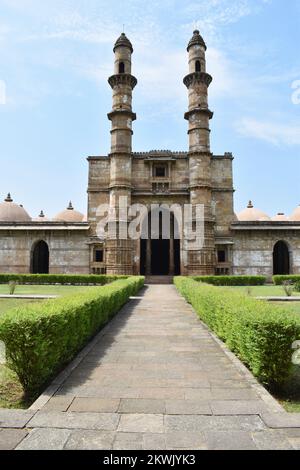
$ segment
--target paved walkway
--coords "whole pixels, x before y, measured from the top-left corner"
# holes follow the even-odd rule
[[[5,410],[0,413],[0,427],[7,427],[0,432],[0,446],[22,449],[238,449],[283,449],[300,448],[300,415],[289,417],[232,356],[220,342],[215,339],[198,319],[194,311],[177,292],[173,285],[152,285],[145,288],[138,297],[130,301],[114,319],[63,374],[54,382],[48,391],[55,394],[51,397],[44,395],[26,412]]]

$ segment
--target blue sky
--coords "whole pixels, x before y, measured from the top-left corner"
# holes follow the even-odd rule
[[[139,82],[134,92],[133,108],[139,118],[134,124],[133,151],[157,149],[187,150],[187,123],[182,117],[187,108],[187,92],[181,80],[188,71],[186,46],[195,26],[199,28],[208,45],[207,66],[214,79],[210,89],[210,107],[215,113],[211,126],[212,151],[217,154],[229,151],[234,152],[235,210],[240,211],[251,197],[256,206],[272,215],[279,211],[290,214],[300,202],[299,184],[300,164],[300,92],[300,0],[169,0],[159,1],[129,0],[125,1],[81,0],[0,0],[0,83],[6,85],[6,104],[0,104],[0,190],[1,200],[10,190],[16,202],[23,204],[34,218],[42,208],[50,218],[66,206],[70,198],[77,209],[86,212],[87,163],[85,156],[107,154],[110,146],[110,124],[106,116],[111,108],[111,90],[106,80],[113,71],[113,44],[123,28],[134,45],[133,72]]]

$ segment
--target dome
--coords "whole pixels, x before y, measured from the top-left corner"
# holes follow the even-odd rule
[[[290,217],[290,220],[295,221],[300,221],[300,204],[294,211]]]
[[[131,51],[132,54],[133,52],[133,47],[130,41],[126,36],[125,33],[122,33],[120,37],[117,40],[114,46],[113,52],[115,52],[116,48],[121,47],[128,47]]]
[[[197,45],[201,46],[205,48],[205,50],[207,49],[206,45],[201,35],[200,34],[199,30],[195,30],[191,39],[188,44],[187,51],[189,51],[190,47]]]
[[[0,222],[30,222],[31,218],[24,208],[20,205],[15,204],[13,201],[10,194],[8,194],[7,198],[3,201],[5,202],[0,203]]]
[[[55,221],[64,222],[82,222],[84,218],[83,214],[75,210],[74,209],[72,204],[70,201],[69,205],[66,210],[63,211],[56,215],[53,220]]]
[[[239,221],[269,221],[271,220],[269,216],[265,213],[258,209],[254,208],[254,207],[251,201],[249,201],[247,208],[242,211],[238,214],[237,215]]]
[[[290,220],[288,216],[287,216],[283,213],[279,213],[271,219],[273,220],[271,221],[280,221],[285,222]]]

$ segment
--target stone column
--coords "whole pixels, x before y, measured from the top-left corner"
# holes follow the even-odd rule
[[[151,275],[151,240],[149,237],[146,241],[146,275]]]

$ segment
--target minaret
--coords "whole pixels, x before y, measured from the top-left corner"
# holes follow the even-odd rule
[[[206,71],[206,45],[198,30],[195,30],[187,48],[189,56],[189,73],[184,79],[184,83],[188,89],[189,103],[189,109],[184,118],[189,121],[189,163],[190,185],[190,203],[194,206],[198,204],[204,205],[204,244],[201,250],[189,249],[187,255],[187,266],[189,274],[205,275],[214,274],[215,262],[214,219],[212,212],[211,158],[213,157],[210,151],[210,135],[209,120],[213,117],[213,113],[208,109],[208,88],[213,78]]]
[[[112,111],[107,115],[112,124],[111,135],[110,172],[110,208],[112,209],[110,217],[110,222],[115,222],[117,229],[116,239],[108,239],[106,244],[107,250],[106,264],[108,274],[132,274],[133,270],[133,260],[132,241],[128,239],[122,239],[120,227],[126,225],[126,220],[120,220],[118,209],[120,197],[127,197],[127,205],[131,205],[131,193],[132,183],[131,179],[132,165],[132,122],[136,119],[136,115],[132,111],[132,92],[137,83],[137,79],[131,75],[131,56],[133,52],[133,48],[131,43],[123,32],[116,42],[113,50],[115,55],[114,75],[111,76],[108,81],[113,91],[113,100]]]

